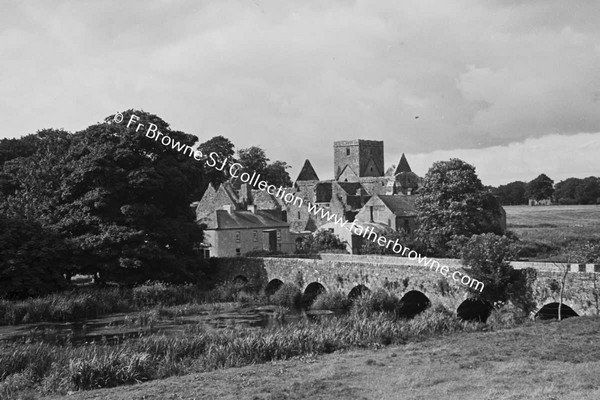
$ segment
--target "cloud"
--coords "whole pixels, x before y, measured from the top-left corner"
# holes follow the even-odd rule
[[[114,1],[95,3],[52,2],[9,2],[0,18],[0,56],[4,62],[0,78],[0,113],[3,117],[2,137],[17,136],[50,126],[79,130],[118,110],[137,107],[155,113],[179,129],[198,135],[203,141],[218,133],[228,137],[240,148],[260,144],[271,158],[288,161],[297,173],[307,157],[318,170],[330,171],[332,141],[357,138],[385,140],[388,154],[422,154],[451,149],[487,149],[522,142],[536,138],[600,131],[600,27],[596,22],[597,2],[532,1],[454,2],[420,0],[410,1],[251,1],[217,0],[172,2],[158,1],[139,3]]]
[[[422,154],[406,154],[412,170],[421,176],[425,175],[433,162],[459,158],[475,166],[478,175],[484,184],[496,186],[518,180],[527,182],[544,173],[553,179],[555,183],[570,177],[579,177],[598,176],[597,158],[600,151],[600,133],[581,133],[570,136],[562,135],[550,135],[540,138],[528,139],[520,143],[513,143],[506,146],[496,146],[480,149],[466,149],[440,150],[430,153]]]

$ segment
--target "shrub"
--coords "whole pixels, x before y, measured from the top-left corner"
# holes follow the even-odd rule
[[[316,298],[311,307],[311,309],[320,310],[339,310],[348,311],[352,304],[352,302],[347,296],[340,292],[336,291],[330,292],[324,292],[319,294]]]
[[[493,329],[498,329],[511,328],[524,323],[529,320],[528,316],[523,311],[518,309],[513,306],[505,305],[505,306],[498,308],[492,310],[491,313],[486,322],[489,327]]]
[[[187,303],[196,303],[201,297],[200,291],[196,286],[191,284],[179,285],[173,285],[161,282],[148,282],[144,284],[133,288],[132,293],[134,304],[138,307],[149,307],[159,305],[173,305]]]
[[[205,300],[213,302],[233,302],[238,301],[238,296],[242,290],[245,286],[245,283],[239,282],[230,281],[226,281],[219,284],[205,295]]]
[[[353,312],[365,316],[371,316],[377,313],[387,313],[395,315],[401,314],[402,303],[399,298],[383,289],[378,289],[373,292],[367,293],[354,300],[352,308]]]
[[[302,301],[302,294],[300,290],[296,285],[288,283],[284,283],[270,298],[270,300],[273,304],[291,309],[300,309]]]

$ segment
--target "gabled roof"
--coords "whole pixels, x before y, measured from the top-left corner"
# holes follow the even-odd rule
[[[356,195],[356,194],[358,190],[363,188],[362,184],[359,182],[336,182],[338,186],[339,186],[349,195]]]
[[[416,215],[415,196],[391,195],[374,195],[373,198],[377,197],[389,208],[391,212],[398,216],[411,216]]]
[[[262,211],[256,211],[256,213],[249,211],[233,211],[230,213],[225,210],[217,210],[199,222],[205,223],[208,229],[262,229],[285,228],[289,226],[286,222],[273,216],[270,212]]]
[[[260,210],[270,210],[281,209],[281,203],[279,202],[277,197],[270,194],[265,191],[257,189],[252,189],[252,199],[253,199],[252,203]]]
[[[404,153],[403,153],[400,160],[395,172],[394,175],[404,172],[412,172]]]
[[[340,180],[342,176],[342,175],[346,174],[347,169],[349,171],[350,171],[352,176],[356,178],[360,177],[359,176],[348,164],[346,165],[345,165],[337,175],[336,180]]]
[[[235,208],[237,208],[237,201],[232,195],[230,191],[226,189],[227,184],[223,182],[216,190],[211,183],[208,187],[202,198],[198,203],[196,209],[196,218],[200,219],[218,209],[220,209],[225,205],[230,205]]]
[[[316,173],[309,160],[307,158],[296,180],[297,181],[309,181],[314,180],[318,181],[319,179]]]

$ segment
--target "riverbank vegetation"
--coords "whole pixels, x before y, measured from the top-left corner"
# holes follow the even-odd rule
[[[411,320],[399,319],[387,313],[374,314],[367,318],[357,313],[317,320],[312,322],[306,320],[265,330],[239,328],[211,331],[199,326],[191,327],[181,334],[171,335],[153,335],[115,345],[101,344],[54,346],[43,342],[5,346],[0,351],[0,398],[13,398],[28,391],[37,394],[64,393],[68,391],[85,390],[140,382],[193,372],[209,371],[213,369],[235,367],[310,354],[322,354],[350,348],[372,348],[424,339],[432,336],[482,329],[483,324],[462,321],[451,315],[437,310],[428,310]]]

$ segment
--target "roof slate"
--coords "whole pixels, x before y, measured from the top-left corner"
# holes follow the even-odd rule
[[[378,195],[379,199],[397,216],[411,216],[416,215],[415,196],[391,195]]]
[[[258,211],[255,214],[250,211],[233,211],[230,213],[225,210],[217,210],[206,218],[199,222],[206,223],[208,229],[259,229],[282,228],[287,228],[289,225],[284,221],[276,218],[268,212]]]

